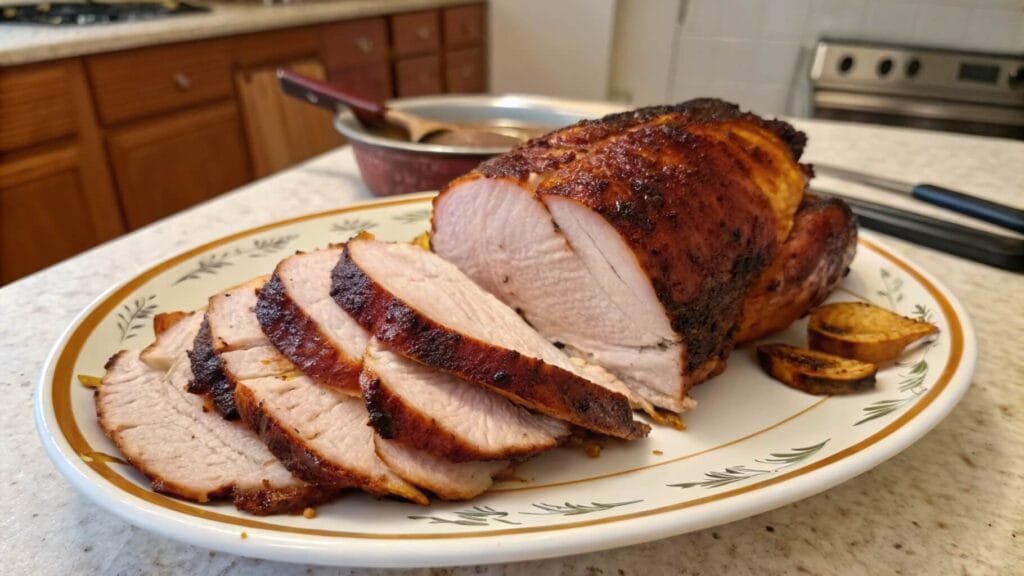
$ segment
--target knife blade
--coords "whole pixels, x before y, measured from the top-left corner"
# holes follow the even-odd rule
[[[1024,210],[976,197],[934,184],[924,183],[911,183],[828,164],[815,163],[814,168],[817,173],[885,190],[897,192],[934,205],[1020,233],[1024,233]]]
[[[822,196],[838,198],[846,202],[857,216],[860,224],[865,227],[930,248],[988,265],[1012,271],[1024,271],[1024,238],[1012,237],[976,229],[951,222],[830,191],[811,189],[811,193]]]

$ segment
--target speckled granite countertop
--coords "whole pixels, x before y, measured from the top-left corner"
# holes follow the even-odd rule
[[[295,4],[266,6],[257,3],[196,3],[210,6],[211,12],[170,17],[147,21],[85,26],[47,26],[12,24],[0,24],[0,66],[21,64],[138,47],[298,26],[465,3],[471,0],[333,0]],[[25,0],[0,0],[0,5],[15,3],[25,3]]]
[[[979,360],[975,382],[955,411],[931,433],[891,461],[822,494],[764,514],[711,529],[628,548],[528,563],[452,569],[455,574],[579,574],[583,575],[726,574],[1024,574],[1024,353],[1020,352],[1024,329],[1024,275],[1015,275],[893,240],[891,245],[941,278],[962,300],[972,316],[979,339]],[[359,179],[351,152],[345,148],[162,221],[0,289],[0,486],[0,574],[179,574],[264,575],[368,573],[252,560],[184,545],[132,527],[77,494],[49,462],[35,433],[31,408],[32,390],[50,346],[76,314],[107,287],[140,269],[185,249],[241,229],[371,197]],[[1024,207],[1024,143],[893,129],[805,121],[798,124],[811,135],[807,159],[828,161],[912,180],[928,180]],[[421,570],[409,574],[449,574],[446,570]]]

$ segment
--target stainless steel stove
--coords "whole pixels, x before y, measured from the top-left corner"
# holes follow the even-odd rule
[[[1020,139],[1024,140],[1024,54],[1003,54],[959,51],[936,48],[842,40],[822,40],[817,45],[810,74],[813,88],[813,113],[815,117],[915,127]]]

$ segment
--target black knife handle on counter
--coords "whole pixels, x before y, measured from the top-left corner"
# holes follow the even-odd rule
[[[839,198],[849,204],[862,226],[923,246],[988,265],[1012,271],[1024,271],[1024,238],[1016,238],[983,231],[878,203],[820,190],[812,190],[814,194]]]
[[[922,201],[994,224],[1019,233],[1024,233],[1024,210],[1019,209],[964,194],[960,192],[932,184],[918,184],[911,189],[913,197]]]

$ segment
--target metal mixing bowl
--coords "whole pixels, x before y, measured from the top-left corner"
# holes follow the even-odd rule
[[[427,143],[414,143],[366,129],[348,110],[336,116],[335,127],[352,145],[362,177],[371,191],[380,196],[439,189],[455,178],[470,171],[485,159],[506,152],[509,148],[453,146]],[[623,109],[608,103],[519,95],[442,95],[389,101],[388,106],[442,121],[491,126],[502,132],[542,127],[544,132],[588,118],[596,118]]]

